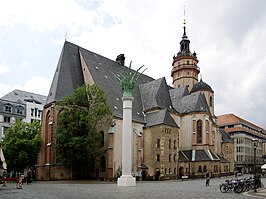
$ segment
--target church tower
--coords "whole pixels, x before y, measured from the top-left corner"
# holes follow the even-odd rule
[[[199,67],[197,66],[198,60],[195,52],[193,53],[190,52],[190,41],[187,36],[186,34],[186,30],[185,21],[184,22],[184,31],[182,39],[180,43],[180,50],[175,57],[175,54],[173,58],[173,59],[171,75],[173,79],[173,87],[176,88],[182,87],[188,84],[188,88],[190,92],[194,84],[198,82],[198,75],[200,71]]]

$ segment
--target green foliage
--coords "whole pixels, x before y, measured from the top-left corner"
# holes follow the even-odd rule
[[[97,130],[97,126],[102,123],[109,123],[111,120],[111,112],[106,103],[106,99],[102,90],[95,84],[91,86],[82,86],[75,89],[73,93],[62,100],[59,104],[59,113],[57,121],[57,128],[54,133],[55,143],[54,145],[56,150],[58,160],[64,165],[79,166],[85,165],[94,161],[96,157],[98,157],[103,154],[103,150],[99,150],[99,143],[101,139],[101,134]]]
[[[40,126],[40,121],[35,121],[31,123],[26,123],[18,119],[8,130],[3,141],[3,151],[7,164],[8,170],[20,171],[28,166],[34,166],[36,163],[36,156],[39,151],[41,141],[38,133]]]

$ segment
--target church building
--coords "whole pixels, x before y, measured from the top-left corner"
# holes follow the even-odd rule
[[[117,178],[122,166],[121,153],[123,114],[122,91],[114,75],[129,68],[124,65],[125,59],[123,54],[119,55],[114,61],[69,42],[65,41],[43,111],[41,128],[40,132],[42,139],[41,150],[37,156],[36,174],[38,180],[85,179],[97,178],[112,179]],[[173,58],[171,74],[172,78],[172,86],[167,85],[165,78],[155,79],[141,73],[133,93],[132,122],[132,174],[137,176],[141,175],[143,179],[154,180],[175,179],[185,177],[193,178],[203,177],[207,170],[214,176],[226,175],[233,172],[234,163],[223,156],[222,150],[222,134],[218,129],[214,112],[214,92],[210,86],[198,77],[200,72],[197,55],[195,52],[191,53],[190,48],[190,41],[186,33],[186,26],[180,43],[180,48]],[[83,171],[72,171],[66,166],[61,165],[57,158],[53,146],[56,142],[53,137],[53,132],[57,124],[57,103],[66,96],[72,93],[74,89],[85,84],[97,84],[104,92],[107,99],[107,103],[112,111],[113,123],[102,125],[98,129],[104,138],[101,147],[107,151],[103,156],[96,160],[94,165],[89,167]]]

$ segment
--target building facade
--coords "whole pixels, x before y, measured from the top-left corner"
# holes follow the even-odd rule
[[[77,179],[81,176],[88,178],[107,178],[112,179],[118,176],[122,166],[121,153],[122,149],[121,142],[123,117],[122,112],[122,92],[114,75],[123,70],[130,70],[124,64],[125,58],[123,54],[119,55],[114,61],[69,42],[65,41],[44,108],[42,118],[42,124],[40,134],[43,141],[37,164],[37,180]],[[224,158],[222,152],[222,135],[218,128],[214,111],[214,92],[210,86],[197,77],[200,71],[196,53],[190,53],[190,42],[186,34],[186,26],[180,44],[180,49],[173,59],[171,75],[173,79],[173,87],[167,85],[165,78],[155,79],[141,73],[133,93],[132,126],[132,144],[133,150],[132,171],[133,175],[140,176],[144,179],[152,179],[156,180],[163,179],[181,178],[185,176],[194,177],[202,177],[208,171],[215,175],[219,176],[223,173],[230,174],[230,161]],[[88,165],[87,171],[72,171],[66,166],[62,166],[56,157],[56,152],[52,147],[56,142],[53,137],[53,131],[56,127],[57,109],[57,102],[61,101],[64,97],[72,93],[75,88],[85,84],[96,84],[105,92],[107,103],[113,112],[113,123],[100,126],[98,130],[102,135],[104,141],[101,146],[107,151],[105,155],[96,160],[94,166]]]
[[[30,122],[33,120],[41,120],[41,115],[43,107],[44,104],[46,100],[46,96],[19,90],[15,90],[0,98],[0,134],[1,138],[3,138],[7,130],[10,126],[13,122],[14,123],[17,118],[21,119],[25,122]]]
[[[218,120],[217,125],[218,123],[220,129],[225,132],[230,136],[233,141],[234,145],[233,154],[235,169],[243,173],[249,173],[253,171],[254,165],[254,155],[256,155],[256,164],[262,166],[265,162],[265,145],[264,141],[266,137],[266,130],[258,126],[239,117],[233,114],[226,114],[218,116]],[[256,153],[253,151],[256,150]]]

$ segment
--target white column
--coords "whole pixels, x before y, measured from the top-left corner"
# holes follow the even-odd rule
[[[132,116],[132,103],[134,98],[132,97],[125,97],[125,96],[122,98],[123,102],[123,119],[122,140],[122,175],[118,180],[118,186],[136,186],[136,178],[131,175],[132,167]]]

